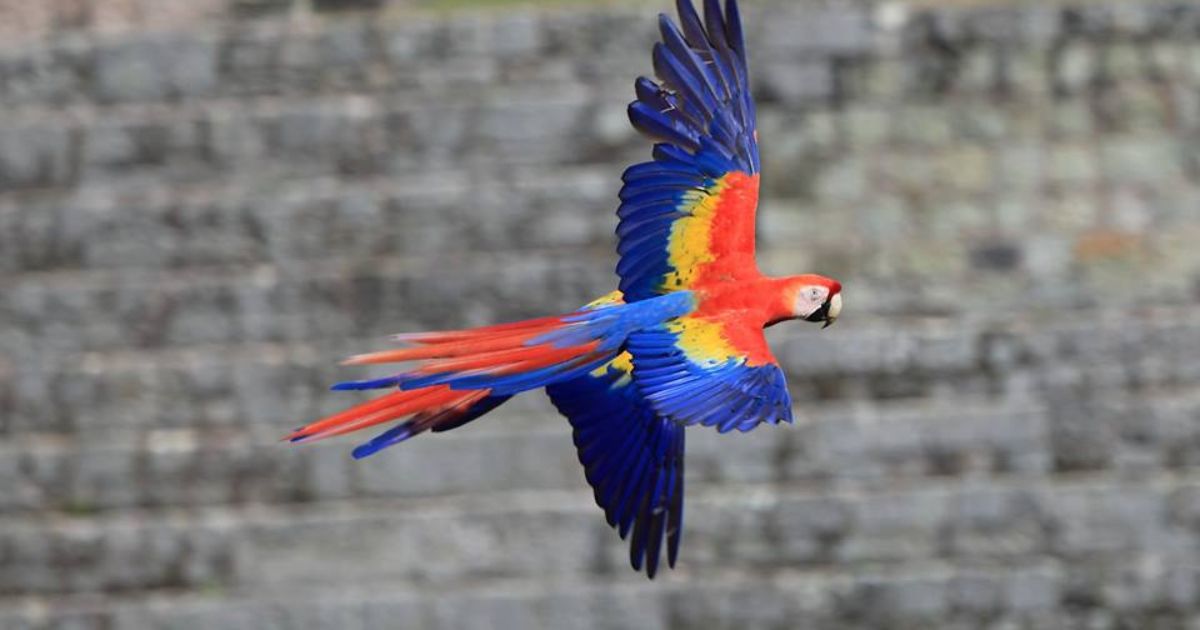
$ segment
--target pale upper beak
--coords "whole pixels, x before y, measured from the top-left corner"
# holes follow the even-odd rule
[[[829,305],[825,322],[821,329],[827,328],[833,324],[840,315],[842,308],[842,297],[840,293],[836,293],[831,299]]]

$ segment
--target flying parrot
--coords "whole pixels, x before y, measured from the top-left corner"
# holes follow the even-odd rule
[[[624,171],[618,212],[618,290],[568,314],[471,329],[397,335],[406,347],[355,356],[345,362],[352,365],[405,363],[404,370],[390,377],[336,384],[334,390],[392,390],[382,396],[300,428],[286,437],[293,442],[308,442],[393,422],[391,427],[353,450],[353,457],[364,458],[427,431],[447,431],[476,420],[520,392],[542,388],[571,425],[578,456],[597,503],[622,539],[630,538],[631,566],[654,578],[665,541],[667,564],[674,568],[680,546],[683,517],[685,428],[698,424],[726,432],[793,420],[786,380],[764,337],[764,328],[790,319],[832,324],[842,311],[841,283],[813,274],[774,278],[761,274],[755,260],[755,215],[759,192],[760,162],[743,33],[736,0],[705,0],[703,19],[688,0],[677,0],[680,27],[660,14],[661,41],[653,46],[654,79],[638,78],[628,113],[634,128],[655,141],[651,159]]]

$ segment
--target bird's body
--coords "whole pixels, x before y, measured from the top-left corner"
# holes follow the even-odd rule
[[[831,323],[841,312],[841,284],[816,274],[771,278],[759,273],[755,258],[755,222],[760,175],[753,105],[749,96],[745,51],[736,1],[706,0],[703,21],[688,0],[677,0],[682,30],[660,15],[663,41],[654,47],[654,68],[662,84],[641,77],[629,113],[634,126],[657,141],[651,159],[624,172],[618,212],[619,290],[566,315],[466,330],[398,335],[411,346],[352,357],[348,364],[413,363],[401,373],[386,378],[338,384],[336,390],[394,389],[390,393],[296,430],[288,439],[306,442],[396,421],[400,423],[355,449],[354,456],[365,457],[425,431],[447,431],[476,419],[520,392],[543,388],[572,425],[576,447],[597,502],[623,538],[631,535],[631,563],[654,577],[665,538],[669,565],[674,566],[682,528],[684,428],[698,424],[724,432],[792,421],[785,378],[763,337],[763,328],[792,318]]]

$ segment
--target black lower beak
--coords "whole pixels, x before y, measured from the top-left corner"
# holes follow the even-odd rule
[[[826,301],[821,307],[803,319],[809,322],[826,322],[824,327],[828,327],[832,322],[829,318],[829,312],[831,305],[831,301]]]

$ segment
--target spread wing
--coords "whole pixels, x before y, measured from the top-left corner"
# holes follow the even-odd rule
[[[585,376],[546,387],[551,400],[572,425],[574,441],[588,482],[592,486],[596,503],[604,510],[609,524],[625,539],[632,532],[630,559],[635,571],[644,567],[652,579],[657,571],[664,537],[667,544],[667,562],[673,568],[677,557],[682,529],[684,484],[684,426],[657,414],[641,395],[631,378],[630,355],[622,354],[607,365]]]
[[[660,17],[661,42],[654,47],[654,66],[659,82],[643,78],[636,83],[637,99],[629,107],[630,120],[639,131],[661,142],[654,147],[653,160],[633,166],[624,173],[618,229],[618,273],[626,301],[642,300],[673,291],[701,289],[710,283],[726,283],[760,277],[755,260],[755,221],[760,173],[754,107],[750,94],[744,40],[736,1],[705,0],[703,21],[688,0],[677,0],[681,29],[664,16]],[[736,313],[705,313],[702,304],[697,312],[652,329],[633,333],[628,342],[638,388],[657,413],[680,423],[714,426],[723,431],[792,420],[784,375],[766,346],[760,322],[740,321]]]
[[[630,302],[700,285],[708,278],[731,280],[757,273],[754,254],[755,212],[758,198],[759,166],[754,106],[750,96],[743,35],[736,0],[728,0],[723,12],[719,0],[706,0],[703,22],[689,0],[677,0],[682,31],[665,16],[660,16],[661,41],[654,46],[653,61],[658,82],[642,77],[636,83],[637,98],[629,107],[629,118],[636,129],[661,142],[653,148],[653,160],[630,167],[624,174],[620,198],[618,240],[620,288]]]
[[[792,422],[791,404],[784,375],[768,348],[761,326],[737,318],[735,313],[718,318],[695,315],[685,316],[656,328],[635,333],[629,338],[628,347],[634,358],[634,377],[640,391],[659,414],[688,425],[697,424],[716,427],[721,433],[733,430],[747,431],[763,423]]]

